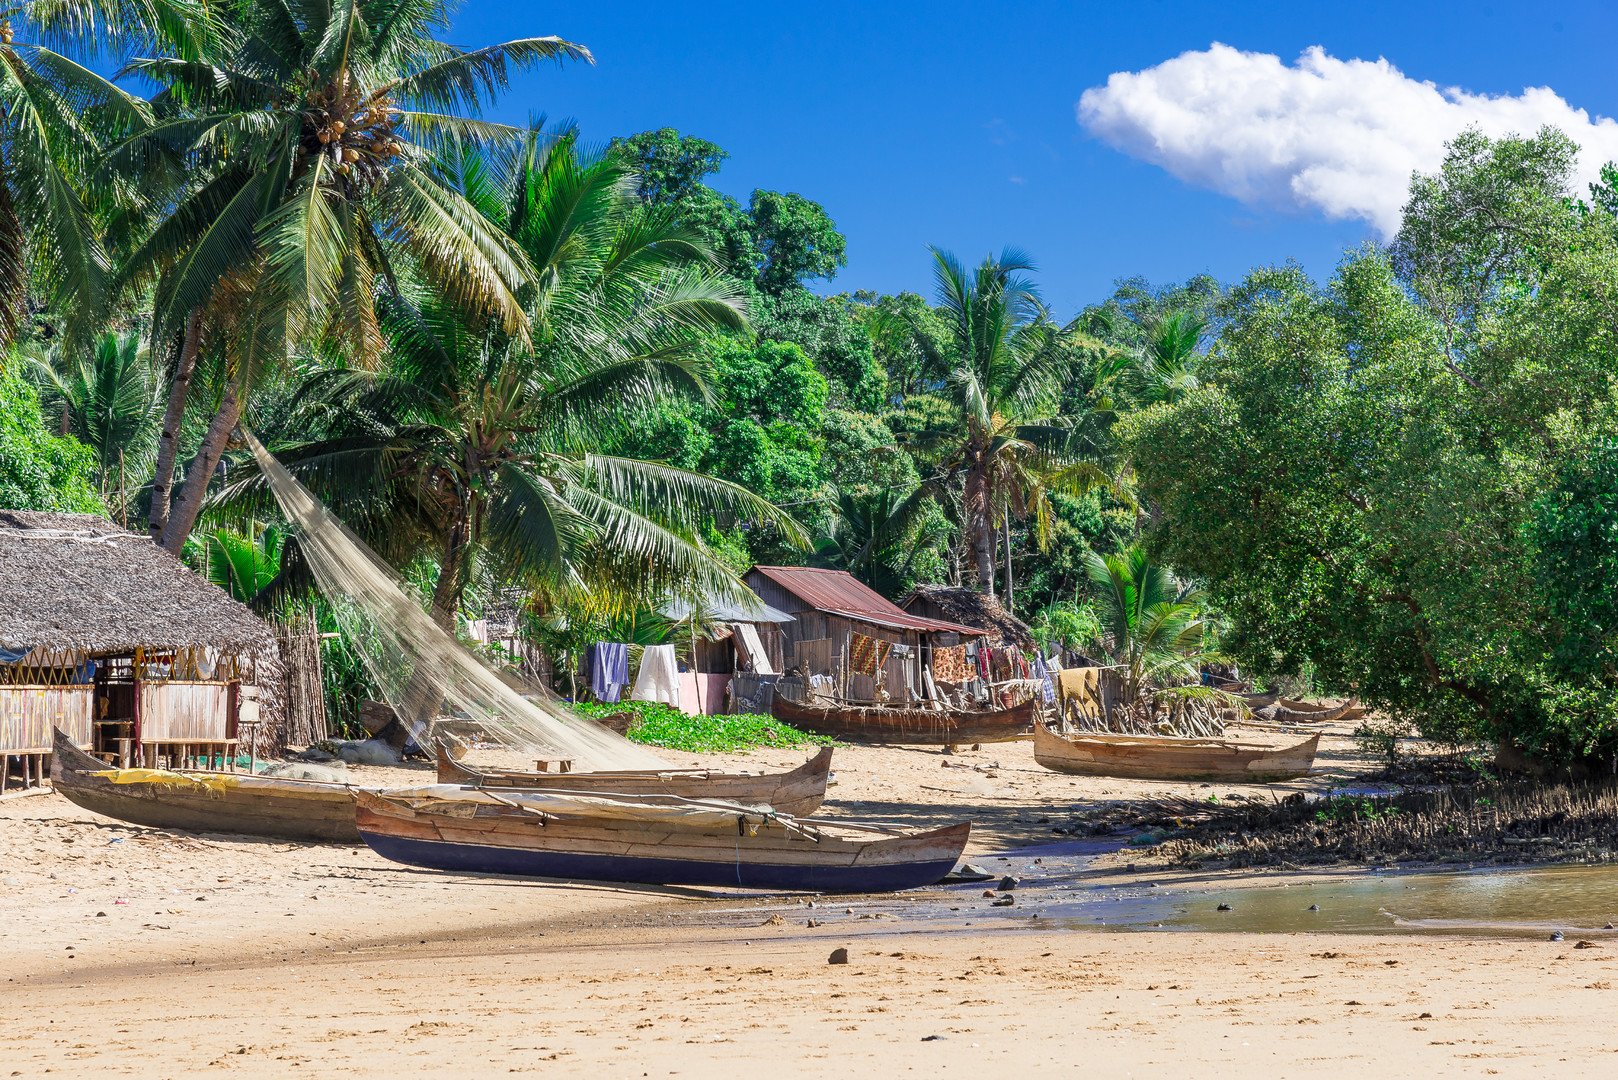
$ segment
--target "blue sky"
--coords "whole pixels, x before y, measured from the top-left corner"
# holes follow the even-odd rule
[[[1064,315],[1106,294],[1115,278],[1139,273],[1160,284],[1205,271],[1230,281],[1254,265],[1295,258],[1319,276],[1329,272],[1342,250],[1379,234],[1371,221],[1351,210],[1381,178],[1349,177],[1350,192],[1321,196],[1351,206],[1347,219],[1329,220],[1319,205],[1260,195],[1247,204],[1194,178],[1241,168],[1263,131],[1231,150],[1170,148],[1168,164],[1191,182],[1146,159],[1157,133],[1133,100],[1108,141],[1082,127],[1074,111],[1081,94],[1117,72],[1141,71],[1217,42],[1291,66],[1312,45],[1339,61],[1386,59],[1407,77],[1486,95],[1518,95],[1527,86],[1547,86],[1570,105],[1600,116],[1618,116],[1610,48],[1618,36],[1618,4],[1562,3],[1556,5],[1392,3],[889,3],[641,3],[551,6],[465,0],[452,39],[465,47],[533,33],[557,34],[590,46],[597,63],[525,75],[497,113],[514,120],[534,111],[578,120],[588,140],[668,125],[713,140],[733,155],[715,185],[744,200],[753,187],[797,191],[824,204],[848,238],[849,263],[831,289],[928,290],[927,244],[936,243],[970,259],[1012,244],[1034,255],[1047,299]],[[1421,142],[1427,129],[1397,130],[1412,110],[1396,87],[1358,87],[1359,73],[1345,70],[1327,80],[1336,96],[1293,119],[1319,138],[1315,150],[1349,170],[1381,152],[1332,133],[1343,102],[1384,100],[1375,138]],[[1219,113],[1202,130],[1245,122]],[[1393,155],[1383,173],[1397,177],[1406,158]],[[1205,91],[1221,94],[1221,75]]]

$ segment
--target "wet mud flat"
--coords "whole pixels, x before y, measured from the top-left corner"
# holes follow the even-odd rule
[[[1510,938],[1546,938],[1555,933],[1618,944],[1618,866],[1600,865],[1452,868],[1365,868],[1309,873],[1176,872],[1152,868],[1097,869],[1097,860],[1118,850],[1116,841],[1070,841],[976,858],[970,864],[990,873],[985,880],[878,896],[764,897],[722,892],[665,919],[688,928],[724,929],[742,937],[753,927],[797,928],[810,935],[1013,932],[1051,934],[1083,931],[1370,934],[1434,934]]]

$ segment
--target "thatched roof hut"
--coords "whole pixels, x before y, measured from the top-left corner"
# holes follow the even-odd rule
[[[210,647],[245,655],[275,648],[272,630],[249,610],[149,540],[93,515],[0,510],[0,649],[71,649],[90,654],[129,653],[137,646],[153,648]]]
[[[1037,647],[1030,628],[1011,613],[993,597],[969,588],[940,585],[918,585],[900,599],[899,606],[911,614],[977,627],[998,635],[1000,646],[1029,650]]]
[[[275,634],[249,610],[150,541],[97,516],[0,510],[0,784],[19,761],[24,782],[37,778],[28,761],[49,753],[52,728],[61,728],[81,747],[124,760],[139,751],[149,764],[208,752],[231,753],[248,732],[259,744],[278,742],[280,662]],[[255,719],[264,729],[238,731]]]

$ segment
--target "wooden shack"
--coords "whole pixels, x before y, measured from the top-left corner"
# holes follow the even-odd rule
[[[233,755],[244,730],[259,723],[259,674],[277,664],[276,640],[267,624],[150,541],[97,516],[0,510],[0,786],[35,783],[47,774],[52,727],[61,727],[77,744],[109,761],[172,764]]]
[[[800,683],[782,685],[782,691],[795,699],[800,692],[812,697],[822,688],[838,700],[902,705],[928,699],[925,674],[932,667],[932,651],[983,638],[986,630],[907,612],[844,571],[807,567],[755,566],[743,580],[769,605],[794,616],[794,622],[782,626],[785,669]],[[851,671],[851,651],[858,636],[890,643],[886,661],[873,676]]]

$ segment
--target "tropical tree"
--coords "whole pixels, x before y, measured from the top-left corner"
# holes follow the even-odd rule
[[[585,160],[570,135],[553,144],[533,134],[512,163],[469,162],[461,174],[461,195],[500,223],[535,272],[525,337],[509,333],[497,322],[473,323],[444,298],[386,298],[381,325],[390,343],[387,369],[314,372],[308,380],[300,413],[289,426],[322,425],[328,437],[282,448],[280,457],[397,566],[424,554],[437,562],[431,612],[441,625],[451,627],[479,555],[501,575],[555,599],[585,591],[627,606],[648,595],[740,595],[734,574],[707,550],[700,533],[715,520],[764,522],[801,542],[801,531],[787,515],[735,484],[664,464],[598,454],[595,448],[653,412],[672,395],[704,392],[708,336],[746,326],[732,283],[704,263],[705,252],[664,212],[636,200],[634,174],[615,159]],[[252,479],[228,494],[258,490]]]
[[[42,390],[42,405],[49,413],[59,416],[60,433],[73,435],[94,453],[100,491],[126,520],[129,500],[126,478],[144,476],[155,441],[162,402],[162,383],[136,333],[108,333],[98,336],[89,352],[75,352],[60,341],[51,349],[31,356],[31,371]]]
[[[189,538],[187,553],[194,563],[199,563],[209,581],[243,603],[250,603],[274,583],[280,572],[285,532],[280,526],[253,521],[242,531],[220,527]]]
[[[978,589],[995,594],[996,526],[1033,514],[1041,537],[1048,519],[1045,495],[1052,490],[1082,491],[1111,482],[1095,461],[1076,452],[1072,420],[1057,415],[1060,380],[1072,362],[1065,345],[1075,332],[1056,326],[1027,276],[1034,266],[1025,255],[1010,249],[969,271],[951,255],[935,248],[933,254],[939,306],[950,324],[937,364],[950,373],[944,391],[953,408],[952,425],[911,436],[918,450],[938,457],[941,473],[961,487],[963,523],[973,549]]]
[[[108,267],[93,214],[83,198],[85,182],[96,166],[105,136],[138,122],[143,104],[94,72],[38,42],[18,39],[18,25],[26,32],[43,29],[26,6],[0,3],[0,348],[13,341],[29,290],[38,289],[53,310],[85,316],[69,322],[70,327],[93,325],[107,297]],[[93,6],[58,2],[43,5],[53,22],[62,10]]]
[[[858,491],[839,490],[827,531],[814,545],[817,561],[844,569],[880,592],[894,594],[913,582],[913,573],[918,560],[930,552],[939,521],[929,521],[929,512],[935,513],[936,494],[932,484],[918,483],[911,489],[877,488]]]
[[[1144,404],[1177,401],[1199,385],[1198,367],[1209,326],[1207,319],[1194,311],[1176,310],[1149,323],[1137,357],[1140,379],[1140,395]]]
[[[473,206],[441,166],[446,150],[516,138],[520,131],[474,118],[514,71],[546,60],[589,59],[583,47],[554,37],[530,37],[465,52],[434,38],[449,25],[445,3],[354,0],[325,4],[235,0],[212,7],[208,33],[185,42],[186,49],[130,60],[123,73],[156,85],[145,124],[110,153],[105,166],[146,205],[162,208],[161,219],[125,258],[120,281],[126,288],[154,288],[155,340],[175,342],[174,375],[155,468],[151,528],[157,541],[177,552],[196,519],[212,475],[253,383],[285,362],[292,342],[339,352],[354,364],[374,364],[385,345],[375,312],[377,295],[397,293],[401,276],[421,277],[460,307],[520,339],[528,330],[528,312],[518,297],[532,271],[519,246]],[[219,399],[183,489],[171,505],[169,488],[176,457],[179,422],[199,359],[218,365]]]
[[[1085,554],[1086,569],[1096,596],[1095,610],[1101,624],[1101,645],[1110,660],[1125,670],[1125,700],[1134,702],[1156,690],[1197,682],[1200,666],[1213,658],[1216,639],[1211,622],[1204,616],[1200,591],[1193,585],[1180,580],[1166,567],[1154,562],[1143,547],[1134,544],[1112,555]]]

